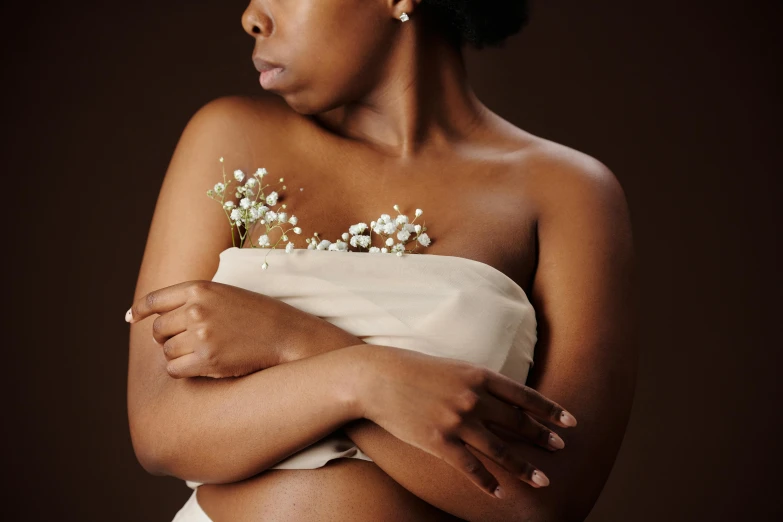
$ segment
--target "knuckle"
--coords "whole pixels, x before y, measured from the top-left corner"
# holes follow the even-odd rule
[[[175,366],[170,364],[166,366],[166,370],[169,376],[173,378],[180,378],[181,375],[179,369]]]
[[[508,456],[508,446],[501,441],[495,440],[490,442],[490,451],[493,457],[498,460],[505,461]]]
[[[188,317],[193,321],[199,321],[203,320],[205,315],[203,306],[199,304],[190,304],[187,310]]]
[[[489,381],[490,378],[489,369],[481,366],[475,365],[471,367],[471,382],[474,387],[485,387]]]
[[[144,300],[145,305],[149,309],[153,309],[155,308],[155,304],[157,300],[157,296],[155,292],[150,292],[152,293],[147,294]]]
[[[449,411],[443,415],[443,418],[441,419],[441,423],[446,433],[450,434],[456,432],[462,426],[463,422],[463,416],[453,411]]]
[[[448,439],[444,431],[436,426],[434,425],[430,431],[430,442],[435,446],[442,446],[448,442]]]
[[[163,324],[162,316],[159,316],[153,321],[152,326],[152,331],[154,336],[158,336],[161,335]]]
[[[456,398],[457,406],[460,411],[465,412],[470,412],[478,405],[479,397],[477,393],[471,389],[467,389],[459,394]]]
[[[478,474],[481,470],[482,467],[480,463],[477,459],[468,457],[466,456],[463,462],[463,468],[467,473],[472,474]]]
[[[519,403],[525,404],[529,402],[530,396],[530,388],[525,385],[520,385],[517,392]]]
[[[190,297],[197,299],[202,298],[208,291],[210,286],[208,281],[199,280],[192,282],[189,288],[189,293]]]
[[[207,326],[203,326],[196,329],[194,333],[196,339],[203,342],[208,340],[210,336],[211,332]]]

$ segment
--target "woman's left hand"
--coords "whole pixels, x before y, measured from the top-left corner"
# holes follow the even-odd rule
[[[174,378],[202,376],[220,378],[243,376],[288,361],[286,354],[307,339],[311,339],[316,331],[337,328],[320,318],[302,311],[275,298],[230,285],[204,280],[195,280],[181,283],[153,291],[137,299],[126,315],[126,322],[135,323],[153,314],[159,314],[152,326],[154,340],[162,346],[164,355],[168,359],[167,372]]]

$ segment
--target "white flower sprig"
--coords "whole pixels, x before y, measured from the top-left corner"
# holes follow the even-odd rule
[[[238,205],[233,201],[225,199],[231,183],[235,181],[241,184],[247,178],[242,170],[234,170],[234,181],[227,178],[223,165],[223,181],[207,191],[207,195],[220,203],[229,221],[233,246],[237,246],[234,234],[235,227],[240,238],[239,248],[243,248],[251,226],[257,222],[266,226],[266,232],[258,238],[258,245],[254,245],[251,238],[250,243],[251,248],[276,248],[280,241],[287,241],[285,252],[290,254],[294,249],[294,244],[287,238],[290,231],[301,235],[302,229],[297,226],[298,218],[283,211],[288,207],[284,203],[276,209],[270,208],[277,204],[279,193],[274,191],[267,195],[263,192],[269,185],[260,186],[263,179],[268,173],[265,168],[260,168],[241,185],[237,186],[235,196],[239,201]],[[341,235],[341,239],[334,242],[320,238],[316,231],[312,238],[306,238],[307,250],[351,251],[348,246],[367,249],[371,253],[392,253],[400,257],[405,253],[415,253],[420,245],[427,247],[431,242],[426,232],[426,225],[414,223],[424,212],[420,209],[416,209],[413,221],[403,214],[396,203],[393,208],[399,213],[393,220],[389,214],[382,214],[376,221],[372,221],[369,226],[365,223],[358,223],[349,227],[349,231]],[[282,234],[275,244],[271,244],[268,234],[273,228],[281,228]],[[372,246],[372,232],[382,236],[384,247]],[[406,249],[406,244],[412,241],[416,242],[413,249]],[[261,269],[267,269],[269,265],[265,257]],[[293,225],[287,230],[283,230],[282,224]],[[219,161],[223,163],[225,158],[221,157]],[[285,190],[286,186],[282,185],[281,189]],[[281,176],[280,183],[285,180]]]
[[[419,245],[429,246],[431,241],[426,232],[427,227],[420,224],[414,224],[415,220],[423,214],[422,209],[416,209],[414,218],[411,222],[406,215],[402,214],[399,207],[396,203],[393,207],[399,214],[393,220],[389,214],[382,214],[377,221],[371,221],[369,228],[366,223],[358,223],[349,227],[349,232],[343,233],[340,239],[333,242],[320,238],[317,232],[312,237],[306,239],[309,250],[352,251],[348,249],[349,245],[356,248],[367,248],[369,253],[393,253],[400,257],[405,253],[415,253]],[[384,238],[385,247],[370,246],[372,242],[372,231]],[[414,249],[406,250],[406,244],[411,241],[415,241]],[[364,234],[369,231],[369,235]]]
[[[277,204],[279,193],[275,190],[265,196],[264,190],[270,185],[261,186],[263,179],[268,173],[265,168],[260,168],[250,177],[245,176],[242,170],[234,170],[234,180],[228,179],[223,165],[223,181],[207,191],[207,195],[220,203],[229,221],[232,237],[232,245],[237,246],[234,234],[235,227],[240,238],[239,248],[243,248],[245,242],[249,235],[250,227],[257,222],[266,226],[266,232],[258,238],[258,245],[254,245],[251,238],[250,243],[251,248],[275,248],[280,241],[289,241],[285,249],[288,254],[294,247],[287,234],[292,231],[296,234],[301,234],[301,228],[297,226],[297,218],[293,214],[289,217],[286,211],[287,205],[283,204],[276,209],[272,208]],[[233,201],[225,200],[230,184],[234,181],[241,183],[247,178],[243,185],[236,186],[235,196],[239,201],[239,206]],[[282,235],[273,246],[270,242],[268,235],[273,228],[280,228]],[[293,225],[287,230],[283,230],[283,224]],[[265,258],[262,269],[269,268]],[[225,159],[222,157],[218,159],[222,165]],[[284,178],[280,177],[279,182],[283,182]],[[282,185],[281,189],[285,190],[286,186]]]

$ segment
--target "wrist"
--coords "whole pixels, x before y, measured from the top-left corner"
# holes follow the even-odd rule
[[[282,350],[280,356],[281,364],[307,358],[312,356],[347,347],[362,344],[362,340],[319,317],[313,315],[313,319],[303,328],[299,328],[299,335],[294,335]]]
[[[372,383],[375,379],[375,366],[373,362],[372,350],[382,348],[378,346],[363,343],[345,347],[339,352],[345,356],[344,386],[344,396],[346,404],[354,419],[365,419]]]

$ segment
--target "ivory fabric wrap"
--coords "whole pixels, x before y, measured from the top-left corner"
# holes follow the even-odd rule
[[[462,257],[426,254],[405,254],[401,257],[394,254],[300,249],[287,253],[281,249],[231,247],[221,253],[219,266],[212,280],[246,289],[273,297],[326,320],[368,343],[408,349],[435,356],[465,360],[488,368],[524,384],[533,361],[534,348],[537,340],[537,325],[535,311],[523,289],[504,273],[486,263]],[[371,461],[346,435],[335,432],[281,461],[270,469],[315,469],[336,458],[355,458]],[[196,488],[202,483],[186,480],[188,487]],[[265,271],[261,267],[266,256],[269,266]]]

